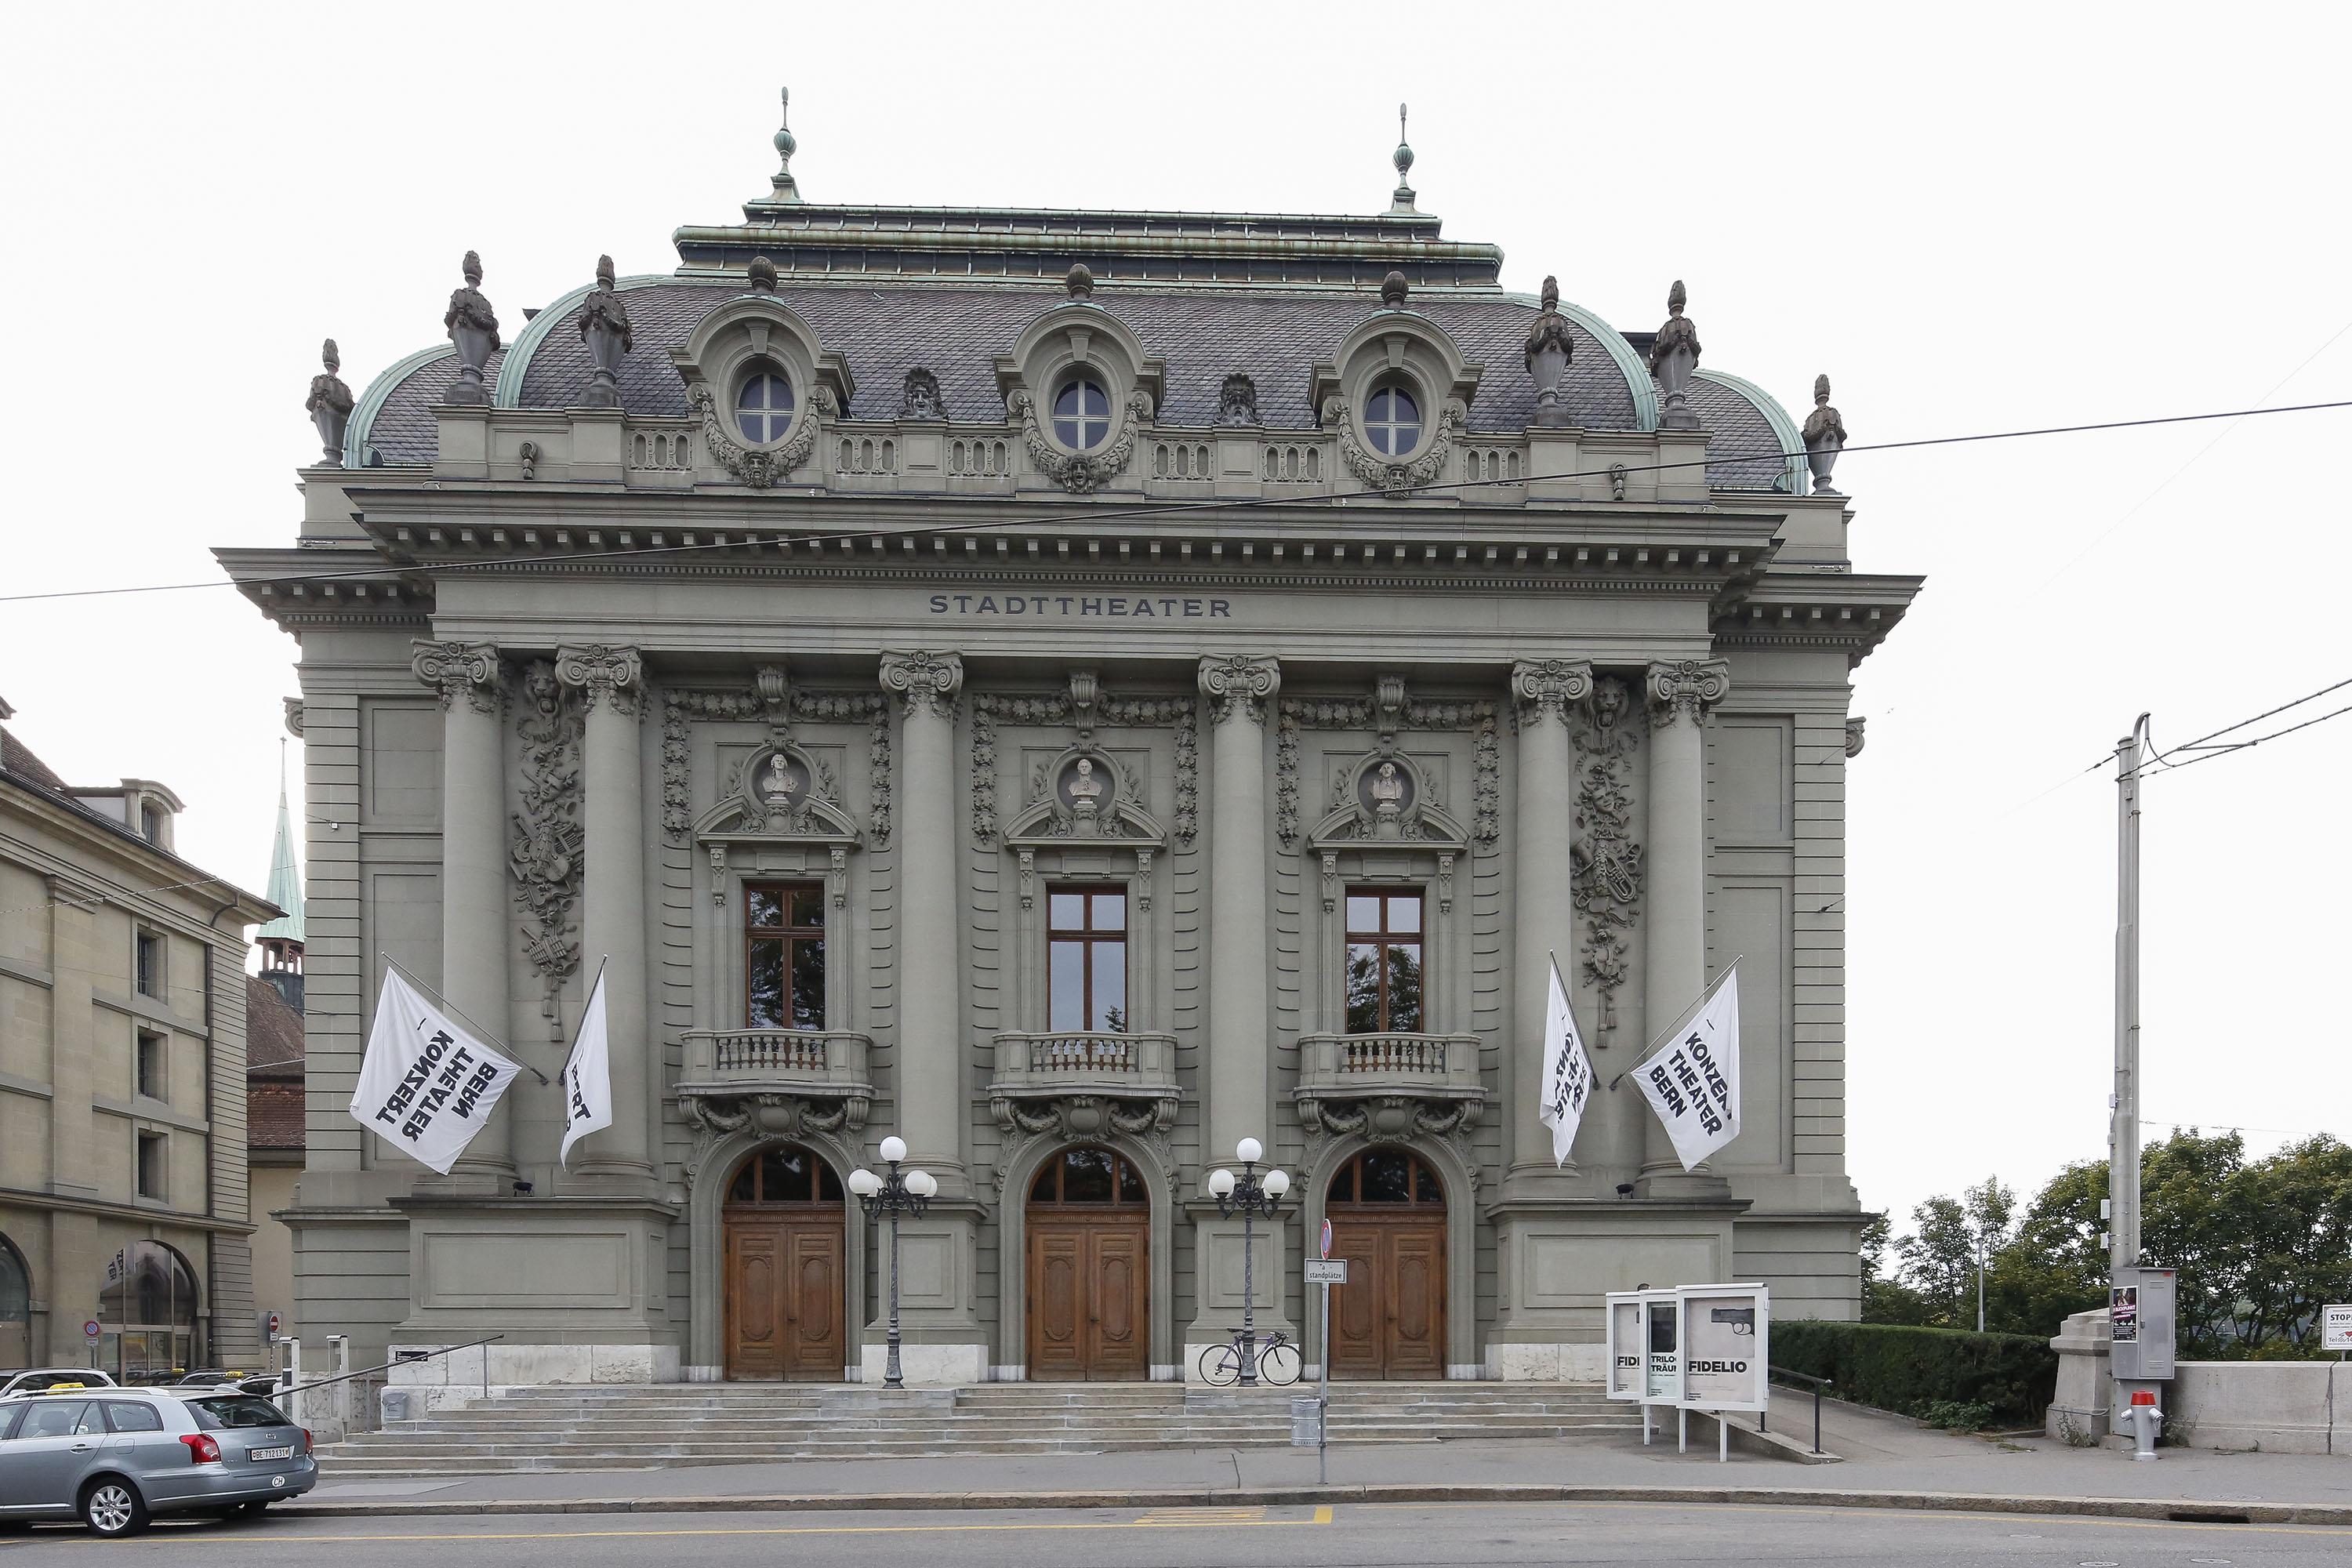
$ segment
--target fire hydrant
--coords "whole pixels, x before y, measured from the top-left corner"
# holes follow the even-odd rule
[[[2132,1428],[2135,1461],[2158,1459],[2156,1446],[2163,1414],[2158,1406],[2154,1391],[2139,1388],[2132,1393],[2126,1417]]]

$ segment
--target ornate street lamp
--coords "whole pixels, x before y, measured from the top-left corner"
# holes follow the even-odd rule
[[[847,1184],[868,1218],[888,1217],[890,1233],[887,1345],[885,1386],[902,1390],[899,1318],[899,1221],[902,1215],[920,1215],[938,1191],[937,1180],[921,1169],[900,1171],[908,1150],[902,1139],[893,1135],[883,1140],[878,1151],[889,1168],[885,1176],[862,1168],[851,1172]]]
[[[1238,1178],[1233,1171],[1221,1167],[1210,1173],[1207,1184],[1223,1216],[1229,1218],[1238,1212],[1244,1217],[1244,1321],[1241,1339],[1240,1385],[1252,1388],[1257,1384],[1255,1324],[1254,1259],[1254,1220],[1259,1215],[1274,1219],[1291,1184],[1287,1173],[1276,1166],[1258,1176],[1255,1168],[1264,1151],[1258,1139],[1245,1136],[1237,1144],[1236,1156],[1243,1168]]]

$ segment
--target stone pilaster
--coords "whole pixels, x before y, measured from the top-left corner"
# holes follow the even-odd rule
[[[1255,1136],[1271,1151],[1276,1142],[1270,1121],[1271,1019],[1266,944],[1269,860],[1265,733],[1281,682],[1280,664],[1271,656],[1204,656],[1198,668],[1198,685],[1207,700],[1211,751],[1207,1068],[1201,1173],[1234,1163],[1239,1140]],[[1273,1222],[1255,1224],[1254,1272],[1244,1269],[1244,1221],[1223,1218],[1205,1196],[1192,1205],[1196,1315],[1185,1330],[1181,1361],[1186,1379],[1194,1378],[1202,1348],[1229,1336],[1241,1321],[1247,1272],[1258,1331],[1290,1327],[1283,1310],[1287,1228],[1297,1209]]]
[[[613,1124],[583,1142],[573,1170],[605,1184],[650,1191],[654,1181],[654,1116],[659,1102],[659,1058],[651,1043],[647,1022],[644,847],[648,831],[642,805],[641,720],[645,693],[642,659],[636,648],[599,645],[560,648],[555,666],[559,680],[582,691],[586,712],[583,749],[583,877],[581,968],[585,980],[604,963],[613,1095]]]
[[[442,940],[441,990],[451,1007],[505,1048],[509,1025],[506,811],[501,728],[503,689],[499,649],[487,644],[420,640],[414,644],[412,668],[418,679],[436,692],[443,713]],[[515,1174],[512,1131],[523,1083],[510,1086],[441,1187],[472,1187],[503,1196]]]
[[[1516,908],[1510,1099],[1511,1183],[1516,1187],[1556,1174],[1550,1130],[1538,1120],[1544,1090],[1544,1030],[1551,965],[1557,958],[1564,978],[1575,975],[1576,931],[1572,864],[1576,779],[1569,716],[1570,706],[1590,697],[1594,680],[1589,662],[1554,659],[1519,662],[1511,668],[1511,690],[1518,716],[1517,805],[1513,832]]]
[[[976,1310],[979,1205],[973,1195],[964,1142],[968,1125],[961,993],[961,953],[955,803],[959,779],[954,745],[956,698],[964,679],[961,657],[954,652],[884,651],[879,669],[881,688],[900,700],[898,809],[893,846],[901,871],[898,980],[898,1024],[892,1083],[898,1134],[908,1145],[908,1162],[937,1177],[941,1194],[924,1215],[901,1222],[900,1289],[905,1372],[909,1383],[949,1384],[981,1380],[990,1359]],[[868,1382],[882,1377],[885,1308],[866,1328],[861,1360]],[[888,1228],[885,1224],[874,1235],[888,1269]],[[876,1299],[887,1302],[887,1277]],[[893,1129],[869,1129],[877,1140]]]
[[[1206,1162],[1228,1163],[1240,1138],[1255,1135],[1271,1146],[1268,1110],[1270,1030],[1266,950],[1268,847],[1264,731],[1281,679],[1278,661],[1267,657],[1214,656],[1202,659],[1197,679],[1212,709],[1211,877],[1208,1037],[1212,1044],[1206,1110]]]
[[[954,700],[964,674],[956,653],[885,652],[879,668],[882,688],[900,700],[901,756],[897,846],[903,871],[896,1098],[898,1133],[908,1143],[911,1162],[933,1172],[948,1194],[962,1192],[964,1105],[963,1098],[957,851],[955,826]]]
[[[1696,1001],[1708,978],[1706,968],[1705,716],[1728,691],[1728,665],[1723,660],[1654,662],[1648,668],[1647,691],[1652,729],[1649,762],[1644,1028],[1654,1037]],[[1728,1194],[1727,1184],[1705,1171],[1685,1173],[1663,1124],[1647,1116],[1641,1195],[1698,1199]]]

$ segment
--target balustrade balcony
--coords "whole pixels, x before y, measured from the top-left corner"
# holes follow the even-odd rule
[[[990,1047],[993,1058],[988,1093],[1001,1118],[1013,1101],[1078,1097],[1174,1102],[1178,1097],[1175,1037],[1165,1033],[1056,1032],[1039,1033],[1007,1032],[993,1036]]]
[[[734,1099],[763,1093],[815,1099],[853,1101],[858,1121],[875,1093],[868,1070],[869,1037],[858,1033],[779,1028],[691,1031],[682,1037],[686,1054],[685,1072],[676,1090],[680,1097]]]
[[[1299,1078],[1293,1095],[1297,1100],[1333,1100],[1394,1096],[1483,1103],[1486,1092],[1479,1070],[1481,1041],[1473,1034],[1430,1035],[1391,1032],[1361,1035],[1312,1034],[1299,1037]]]

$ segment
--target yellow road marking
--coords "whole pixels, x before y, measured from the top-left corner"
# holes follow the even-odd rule
[[[1152,1510],[1131,1521],[1138,1525],[1160,1526],[1196,1526],[1260,1522],[1265,1520],[1266,1510],[1263,1507],[1226,1507],[1202,1506],[1199,1507]]]
[[[1147,1516],[1133,1521],[1053,1521],[946,1525],[850,1525],[616,1530],[303,1535],[273,1540],[247,1534],[201,1534],[173,1530],[148,1537],[152,1543],[302,1546],[331,1543],[383,1543],[444,1542],[513,1542],[607,1539],[653,1539],[741,1536],[755,1537],[844,1534],[936,1533],[1127,1530],[1181,1523],[1215,1523],[1270,1528],[1332,1523],[1330,1506],[1318,1507],[1311,1519],[1268,1520],[1264,1518],[1192,1520]],[[1264,1514],[1265,1509],[1199,1511]]]
[[[2083,1514],[2042,1513],[2019,1510],[1936,1511],[1861,1505],[1729,1504],[1704,1500],[1530,1499],[1496,1502],[1434,1502],[1370,1501],[1353,1506],[1395,1510],[1422,1509],[1477,1509],[1490,1511],[1499,1507],[1550,1507],[1633,1510],[1695,1509],[1768,1514],[1810,1514],[1840,1517],[1889,1515],[1941,1521],[1981,1521],[2012,1522],[2021,1520],[2083,1526],[2124,1526],[2137,1528],[2331,1535],[2342,1539],[2352,1533],[2346,1526],[2241,1523],[2141,1519]]]

